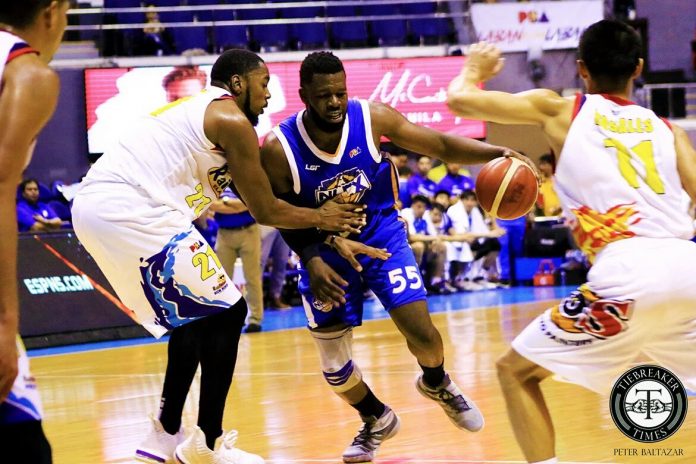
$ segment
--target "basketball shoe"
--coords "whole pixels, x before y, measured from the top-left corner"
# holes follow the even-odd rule
[[[457,385],[446,375],[441,385],[435,388],[431,388],[424,383],[422,373],[417,379],[416,384],[416,388],[423,396],[437,402],[443,409],[451,421],[459,428],[474,432],[478,431],[484,426],[484,419],[480,411],[474,402],[470,398],[466,397]]]
[[[167,463],[172,462],[177,445],[183,442],[185,438],[182,428],[174,435],[167,433],[164,429],[160,421],[151,415],[150,418],[152,426],[146,437],[136,450],[136,460],[143,462],[154,463]]]
[[[175,454],[177,461],[182,464],[265,464],[264,459],[257,455],[249,453],[234,447],[239,433],[235,430],[231,430],[218,439],[214,451],[207,447],[205,435],[202,430],[197,426],[195,426],[192,433],[184,442],[177,446]]]
[[[356,463],[371,462],[374,458],[376,452],[382,442],[394,436],[399,431],[400,425],[400,421],[398,417],[389,406],[385,406],[385,412],[378,418],[371,416],[367,417],[361,416],[364,423],[350,446],[347,447],[342,456],[344,463]]]

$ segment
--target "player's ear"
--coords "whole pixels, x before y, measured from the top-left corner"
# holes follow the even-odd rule
[[[239,95],[243,92],[244,84],[243,80],[240,75],[235,74],[231,76],[230,81],[230,89],[235,96]]]
[[[306,106],[307,104],[307,97],[305,91],[303,87],[300,87],[298,91],[301,100]]]
[[[635,79],[639,77],[642,73],[644,66],[644,62],[643,58],[639,58],[639,62],[631,77],[633,79]]]
[[[578,73],[583,79],[588,79],[589,77],[589,72],[585,64],[582,60],[578,60],[576,61]]]

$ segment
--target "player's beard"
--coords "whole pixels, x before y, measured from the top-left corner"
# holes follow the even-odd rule
[[[342,130],[344,122],[346,117],[346,113],[344,113],[343,120],[337,123],[328,122],[320,117],[318,112],[310,103],[307,107],[307,113],[312,121],[321,131],[329,133],[333,133]]]
[[[259,115],[252,112],[250,104],[251,99],[250,92],[248,86],[246,90],[245,101],[243,111],[245,115],[252,125],[252,126],[256,127],[259,121]]]

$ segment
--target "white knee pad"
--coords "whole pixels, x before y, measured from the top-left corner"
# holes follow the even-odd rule
[[[326,381],[335,392],[341,393],[349,390],[358,384],[362,379],[362,375],[358,367],[353,363],[352,356],[352,326],[342,330],[333,332],[311,332],[315,340],[319,351],[321,367]]]

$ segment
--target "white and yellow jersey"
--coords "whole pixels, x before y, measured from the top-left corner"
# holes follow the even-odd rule
[[[148,116],[140,120],[127,132],[121,135],[117,143],[101,157],[88,173],[83,183],[83,190],[101,184],[127,183],[145,192],[150,198],[185,214],[192,220],[201,215],[212,201],[218,197],[231,181],[224,152],[207,138],[204,132],[204,120],[206,109],[213,100],[231,98],[226,90],[216,87],[211,87],[196,95],[180,99],[154,111]]]
[[[609,243],[632,237],[667,238],[690,239],[693,233],[691,222],[683,206],[683,191],[677,168],[674,134],[668,124],[651,111],[629,101],[610,96],[586,94],[577,97],[573,120],[561,153],[555,176],[557,191],[566,213],[571,213],[575,222],[573,230],[578,245],[592,259]]]

